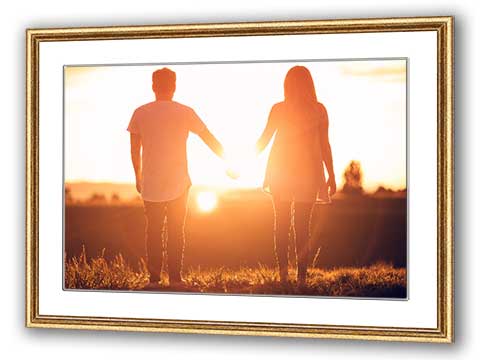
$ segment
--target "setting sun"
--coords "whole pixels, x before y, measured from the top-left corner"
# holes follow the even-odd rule
[[[217,197],[215,193],[208,191],[204,191],[199,193],[198,194],[196,198],[197,204],[197,205],[200,211],[205,212],[209,212],[213,210],[217,205]]]

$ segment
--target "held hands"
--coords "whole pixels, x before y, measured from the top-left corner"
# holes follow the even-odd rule
[[[226,164],[226,168],[225,173],[226,171],[227,176],[234,180],[237,180],[240,176],[241,172],[240,167],[237,161],[233,160],[231,156],[229,156],[229,157],[225,159]]]
[[[240,148],[234,148],[227,152],[224,158],[226,165],[226,174],[232,179],[237,180],[241,176],[248,175],[250,170],[256,161],[258,153],[254,147],[250,147],[250,149]]]
[[[236,180],[240,177],[240,172],[232,168],[227,168],[226,171],[226,173],[231,179]]]

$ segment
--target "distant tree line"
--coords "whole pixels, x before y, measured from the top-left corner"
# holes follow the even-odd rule
[[[130,199],[122,199],[119,194],[114,192],[109,196],[103,193],[94,192],[87,198],[82,200],[80,199],[74,198],[70,187],[67,185],[65,188],[65,203],[68,205],[77,204],[100,205],[116,205],[128,203],[137,203],[140,199],[138,196],[134,198]]]
[[[346,195],[357,196],[364,195],[365,193],[363,185],[364,177],[360,161],[352,160],[345,169],[343,175],[343,185],[341,192]],[[127,200],[120,197],[118,193],[112,193],[109,197],[102,193],[93,192],[90,197],[84,200],[74,199],[71,189],[68,185],[65,188],[65,204],[90,204],[94,205],[111,204],[135,203],[141,201],[139,196]],[[406,194],[406,189],[398,191],[379,186],[373,194],[377,196],[385,196],[385,197],[402,195]]]

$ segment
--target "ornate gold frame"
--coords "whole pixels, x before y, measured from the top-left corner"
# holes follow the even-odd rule
[[[26,33],[26,198],[26,327],[156,332],[199,333],[237,335],[274,336],[428,342],[453,342],[454,324],[454,253],[453,234],[454,186],[453,127],[454,84],[453,17],[420,17],[416,18],[396,18],[246,23],[109,27],[83,28],[28,29]],[[438,142],[437,227],[438,317],[436,329],[285,324],[271,323],[250,323],[92,317],[54,316],[39,314],[38,244],[39,188],[39,129],[38,125],[39,119],[39,42],[115,39],[129,39],[228,36],[252,36],[259,35],[387,32],[436,31],[438,36],[438,83],[437,136]]]

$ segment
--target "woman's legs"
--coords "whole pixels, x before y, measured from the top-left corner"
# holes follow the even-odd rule
[[[291,221],[291,203],[287,201],[280,201],[274,197],[273,199],[274,211],[274,245],[277,263],[279,268],[280,276],[280,280],[283,282],[287,281],[288,275],[288,248],[289,232]]]
[[[298,265],[297,274],[297,279],[300,284],[305,283],[310,252],[310,223],[313,206],[313,203],[309,202],[294,202],[294,219],[295,237],[297,252],[297,261]]]

